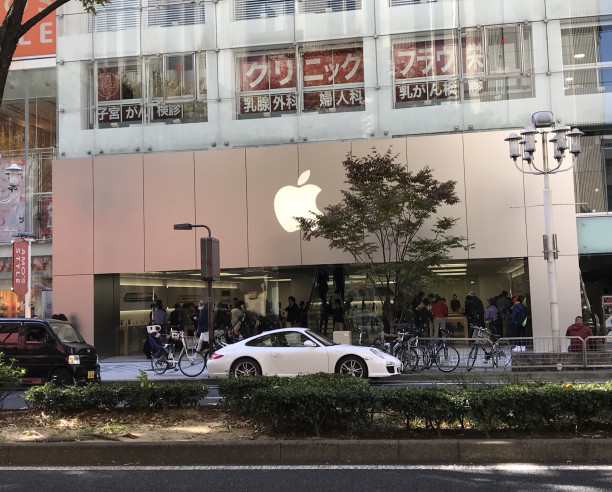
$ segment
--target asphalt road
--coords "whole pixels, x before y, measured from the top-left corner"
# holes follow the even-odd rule
[[[128,490],[132,492],[158,490],[180,490],[184,487],[194,490],[215,490],[285,492],[290,488],[292,492],[317,490],[334,491],[383,491],[387,492],[413,490],[429,492],[472,490],[501,492],[510,491],[609,491],[612,483],[612,466],[584,466],[572,465],[546,466],[501,464],[488,466],[447,465],[443,466],[370,466],[244,467],[116,467],[0,468],[0,491],[43,490],[48,491],[83,490],[109,491]]]

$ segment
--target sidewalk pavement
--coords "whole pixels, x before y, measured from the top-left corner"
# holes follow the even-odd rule
[[[0,462],[4,466],[51,466],[144,465],[148,466],[233,465],[283,465],[287,466],[333,464],[404,465],[417,464],[481,464],[502,463],[559,464],[610,463],[612,455],[612,439],[540,439],[484,440],[433,439],[429,440],[281,440],[186,442],[93,442],[89,441],[64,443],[0,443]]]
[[[612,370],[597,370],[527,371],[513,371],[501,368],[475,369],[469,372],[464,368],[460,367],[450,373],[444,373],[435,368],[420,373],[406,374],[375,380],[377,384],[420,384],[424,383],[455,384],[474,382],[498,383],[519,382],[557,382],[561,381],[580,382],[598,382],[612,380]],[[155,374],[152,369],[150,361],[143,355],[132,355],[130,356],[116,356],[100,360],[102,383],[108,383],[126,381],[137,381],[141,370],[146,373],[149,380],[163,382],[182,380],[186,381],[203,380],[207,384],[216,384],[216,379],[209,379],[207,369],[201,374],[194,378],[185,376],[178,368],[168,370],[162,375]]]

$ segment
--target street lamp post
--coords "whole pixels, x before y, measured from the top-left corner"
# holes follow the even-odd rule
[[[580,136],[584,134],[575,128],[571,130],[565,126],[555,124],[554,115],[549,111],[541,111],[532,114],[532,122],[534,126],[525,128],[520,135],[512,133],[505,139],[509,144],[509,153],[514,162],[517,169],[524,174],[542,175],[544,179],[543,199],[545,230],[543,238],[543,254],[547,264],[548,288],[553,345],[555,352],[560,352],[560,339],[558,302],[556,282],[556,261],[558,257],[557,238],[553,231],[553,220],[552,197],[550,188],[549,175],[567,171],[572,169],[581,150],[580,143]],[[534,159],[534,154],[536,150],[536,137],[539,133],[542,143],[542,166],[538,167]],[[548,142],[554,143],[554,158],[557,162],[553,167],[549,167],[548,156]],[[571,163],[563,167],[566,149],[572,156]],[[554,139],[547,140],[549,133],[555,133]],[[521,157],[522,165],[519,167],[517,160]]]
[[[179,224],[174,224],[174,230],[190,230],[201,227],[207,229],[208,233],[208,237],[204,237],[200,239],[201,271],[202,280],[207,281],[208,311],[208,319],[209,341],[211,348],[214,337],[213,316],[213,291],[212,282],[220,279],[219,241],[212,237],[210,228],[206,225],[200,224],[181,223]]]

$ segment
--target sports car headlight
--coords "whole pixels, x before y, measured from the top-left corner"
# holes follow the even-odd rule
[[[372,353],[382,359],[384,359],[384,357],[382,353],[377,349],[373,348],[370,349]]]

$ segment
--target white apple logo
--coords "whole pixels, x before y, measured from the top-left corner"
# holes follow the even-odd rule
[[[281,226],[288,232],[294,232],[299,230],[299,224],[293,217],[305,217],[314,213],[321,214],[316,205],[316,199],[321,190],[318,186],[312,184],[304,185],[308,180],[310,176],[310,170],[306,170],[300,176],[297,183],[298,187],[292,186],[286,186],[280,189],[276,194],[274,201],[274,208],[277,219]]]

